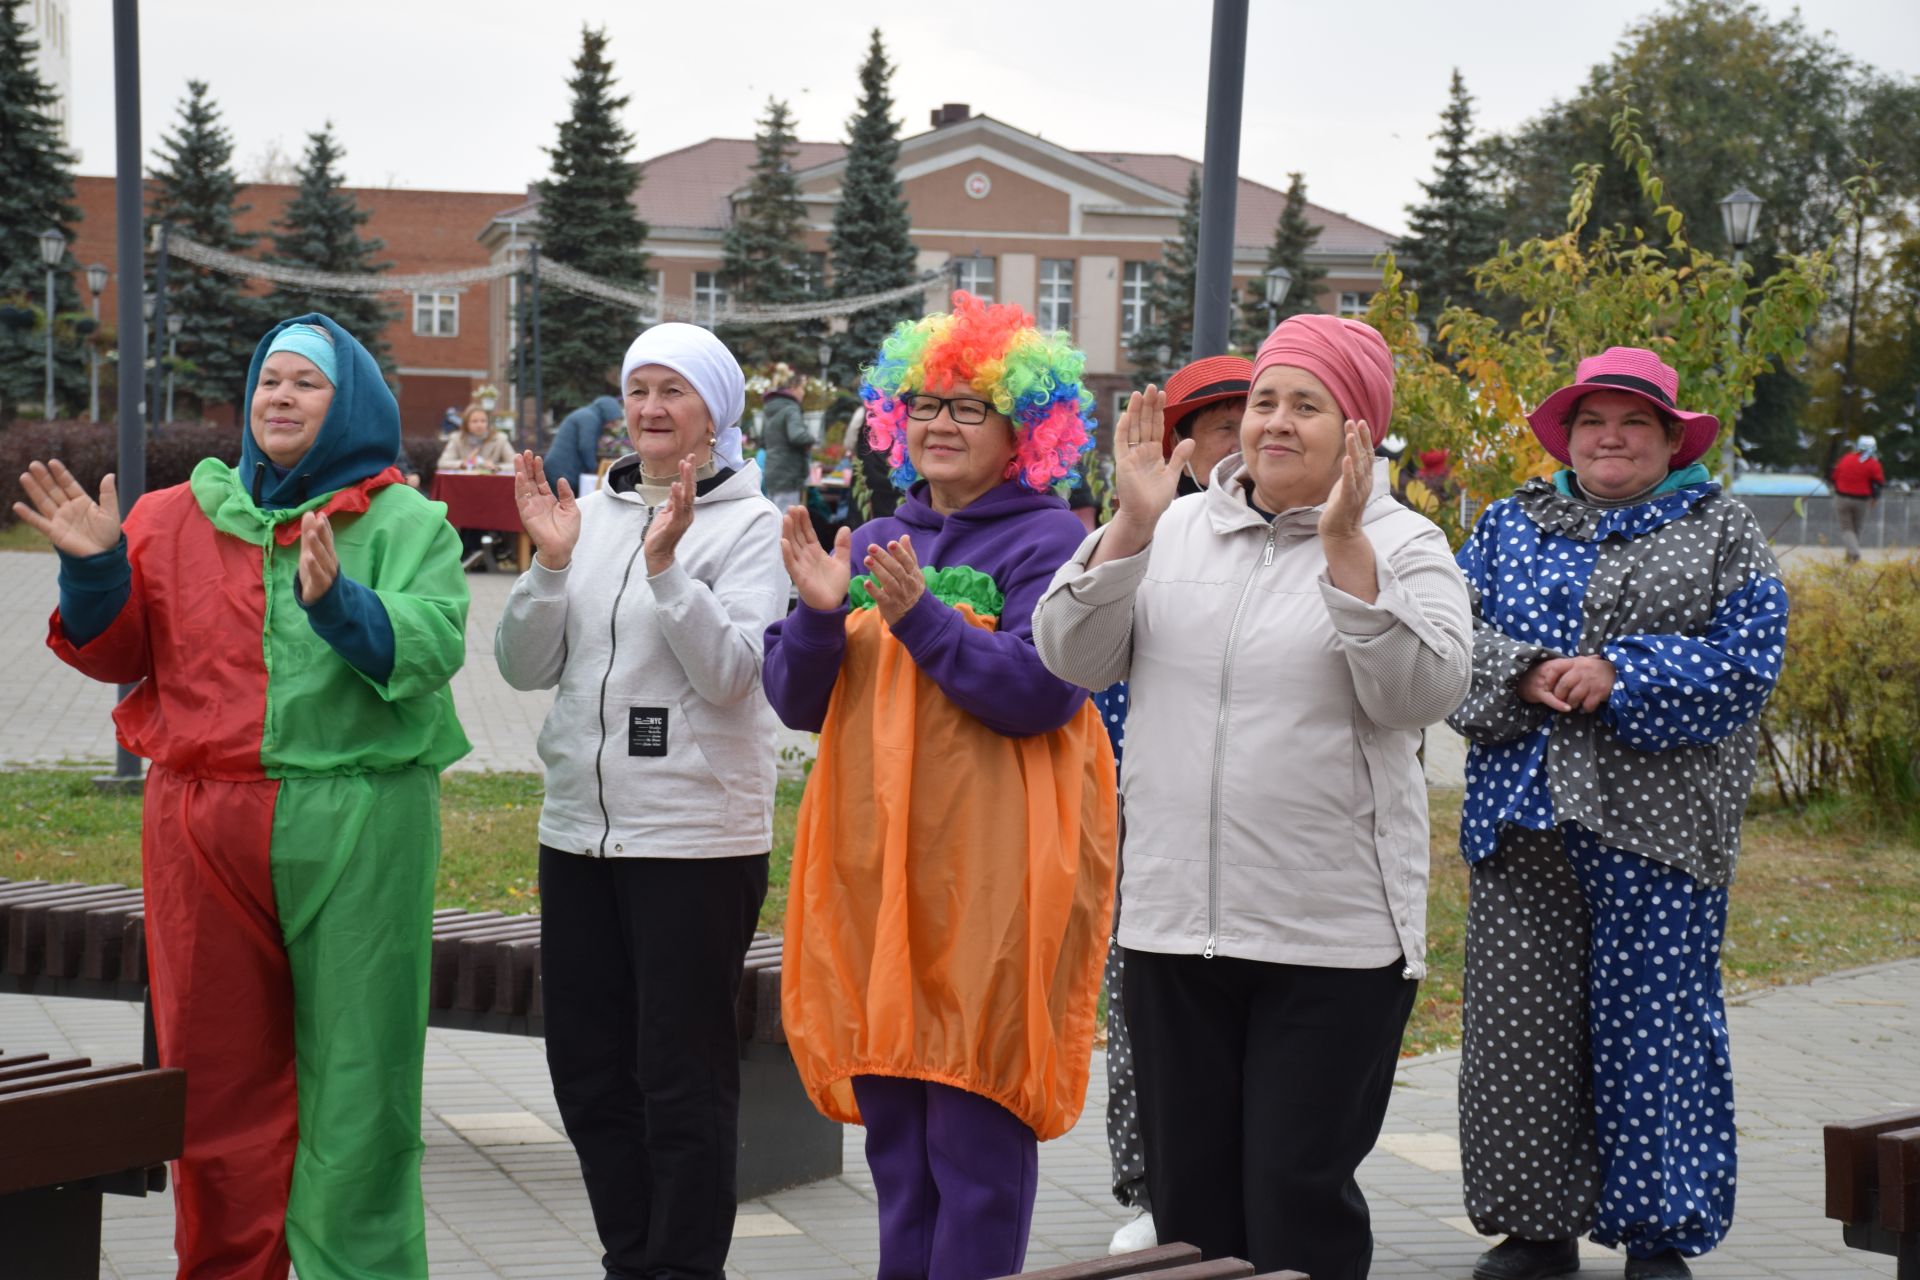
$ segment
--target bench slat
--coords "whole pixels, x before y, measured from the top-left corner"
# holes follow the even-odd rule
[[[1875,1220],[1879,1159],[1876,1142],[1883,1133],[1920,1126],[1920,1108],[1872,1116],[1858,1121],[1826,1124],[1823,1130],[1826,1183],[1825,1216],[1845,1223],[1870,1224]]]
[[[128,920],[135,915],[143,916],[144,906],[138,903],[130,907],[98,907],[84,913],[85,925],[79,976],[92,980],[103,981],[117,980],[121,973],[121,949]]]
[[[98,900],[77,905],[67,904],[52,907],[46,913],[42,968],[49,977],[79,977],[87,932],[87,920],[94,910],[131,910],[142,903],[142,892],[137,889],[123,889]]]
[[[1017,1277],[1002,1277],[1001,1280],[1123,1280],[1127,1277],[1158,1273],[1163,1278],[1170,1270],[1200,1263],[1200,1249],[1190,1245],[1174,1243],[1123,1255],[1066,1264],[1024,1273]],[[1248,1267],[1241,1275],[1250,1274],[1252,1268]]]
[[[502,922],[497,928],[478,931],[460,936],[454,948],[455,976],[448,1007],[482,1013],[491,1008],[502,945],[511,942],[539,938],[539,922],[537,917]]]
[[[79,1057],[55,1059],[45,1053],[24,1054],[18,1059],[0,1059],[0,1083],[24,1079],[54,1071],[64,1070],[89,1064],[90,1059]]]
[[[0,898],[0,956],[10,972],[27,973],[24,958],[16,963],[15,956],[29,930],[37,948],[39,911],[50,905],[80,900],[124,888],[124,886],[95,886],[78,883],[65,883],[32,890],[21,894]]]
[[[1877,1138],[1879,1205],[1878,1219],[1880,1226],[1894,1233],[1920,1232],[1920,1126],[1880,1134]]]
[[[42,1089],[0,1096],[0,1129],[8,1138],[0,1147],[0,1195],[162,1164],[182,1154],[186,1073],[177,1069],[144,1070],[132,1064],[121,1064],[118,1074],[76,1082],[52,1082]],[[113,1063],[100,1070],[115,1071]]]

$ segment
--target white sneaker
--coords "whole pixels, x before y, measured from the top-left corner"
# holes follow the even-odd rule
[[[1117,1229],[1111,1241],[1109,1254],[1115,1256],[1154,1247],[1158,1243],[1152,1213],[1143,1212]]]

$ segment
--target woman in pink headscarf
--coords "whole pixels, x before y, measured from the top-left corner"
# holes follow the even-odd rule
[[[1380,1131],[1402,1035],[1424,967],[1428,821],[1418,733],[1456,708],[1470,683],[1471,623],[1466,587],[1438,528],[1393,500],[1373,451],[1392,415],[1393,363],[1383,338],[1366,324],[1324,315],[1290,317],[1261,346],[1240,431],[1240,458],[1221,461],[1207,490],[1175,499],[1190,440],[1162,454],[1164,395],[1154,386],[1132,398],[1117,428],[1118,516],[1084,542],[1036,608],[1033,633],[1042,659],[1054,673],[1094,690],[1127,678],[1132,706],[1121,782],[1126,822],[1119,933],[1151,1199],[1159,1238],[1197,1243],[1208,1258],[1242,1256],[1262,1271],[1295,1268],[1322,1280],[1361,1280],[1372,1258],[1368,1211],[1353,1174]]]

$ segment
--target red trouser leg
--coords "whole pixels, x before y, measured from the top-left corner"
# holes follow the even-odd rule
[[[285,1280],[289,1269],[285,1220],[296,1134],[291,978],[274,902],[269,850],[278,782],[225,782],[185,779],[155,764],[147,778],[143,822],[146,921],[153,1005],[161,1064],[187,1070],[186,1148],[174,1168],[178,1275],[196,1280]]]

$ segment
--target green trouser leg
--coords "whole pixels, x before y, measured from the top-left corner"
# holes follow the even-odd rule
[[[287,1237],[294,1268],[303,1280],[426,1280],[427,1262],[420,1172],[422,1081],[433,896],[439,847],[439,779],[428,769],[390,773],[285,780],[273,820],[273,881],[293,978],[298,1137],[287,1216]]]

